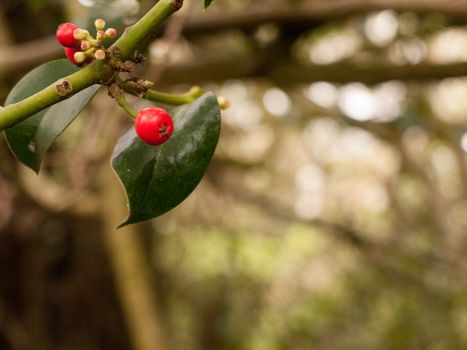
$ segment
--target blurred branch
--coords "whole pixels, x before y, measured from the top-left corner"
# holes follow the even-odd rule
[[[59,57],[63,54],[63,50],[57,42],[55,37],[45,37],[47,38],[40,39],[22,44],[11,46],[0,46],[0,79],[3,79],[14,76],[26,70],[42,63]]]
[[[400,66],[381,61],[360,63],[346,61],[327,65],[305,65],[289,62],[275,62],[269,70],[265,71],[266,62],[272,58],[269,54],[264,57],[260,53],[238,57],[213,57],[200,60],[194,60],[168,65],[161,78],[160,84],[191,83],[199,83],[203,81],[221,81],[238,78],[253,78],[266,76],[282,84],[304,83],[318,81],[329,81],[341,83],[357,81],[370,84],[391,80],[433,80],[467,75],[467,63],[456,63],[439,65],[426,63],[411,65]],[[150,78],[153,73],[149,72]]]
[[[338,82],[346,82],[357,81],[370,84],[391,80],[428,80],[467,75],[467,63],[458,63],[438,65],[427,63],[423,63],[415,65],[408,65],[400,66],[380,61],[378,62],[367,62],[363,63],[349,62],[343,62],[327,65],[312,65],[306,66],[295,64],[287,64],[271,72],[272,78],[278,81],[299,82],[306,82],[324,80]]]
[[[18,166],[19,178],[24,192],[42,206],[53,212],[57,212],[67,210],[75,215],[86,216],[95,216],[99,208],[99,204],[97,198],[88,192],[79,191],[78,193],[74,191],[70,192],[70,189],[57,184],[57,181],[43,174],[39,176],[29,169],[24,166]]]
[[[58,184],[55,178],[49,176],[43,171],[38,175],[34,173],[24,166],[18,168],[19,177],[23,190],[32,198],[41,205],[53,212],[67,211],[76,215],[83,216],[97,216],[99,209],[99,201],[97,196],[90,191],[90,167],[93,162],[101,160],[103,157],[102,147],[99,147],[98,142],[102,129],[108,126],[107,120],[93,110],[91,118],[87,122],[82,132],[81,137],[72,154],[66,158],[69,181],[69,186],[67,187]],[[102,97],[107,100],[107,96],[99,94],[98,101],[104,103]]]
[[[467,0],[341,0],[337,1],[321,0],[301,1],[299,5],[294,6],[285,4],[272,6],[259,3],[248,5],[247,9],[243,8],[236,10],[231,9],[223,10],[221,14],[213,8],[202,16],[198,16],[189,21],[185,29],[188,35],[203,33],[209,33],[213,31],[233,28],[238,29],[250,29],[265,23],[274,23],[278,25],[304,25],[308,27],[328,21],[362,13],[392,9],[398,12],[404,12],[409,11],[421,14],[434,12],[443,14],[453,19],[464,22],[467,17]]]

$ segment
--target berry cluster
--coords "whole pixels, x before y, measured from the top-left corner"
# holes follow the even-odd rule
[[[96,38],[93,38],[87,30],[79,28],[72,23],[64,23],[58,26],[56,36],[59,43],[64,46],[65,53],[70,62],[75,65],[80,66],[90,62],[94,59],[101,60],[105,59],[106,55],[105,47],[103,45],[104,39],[110,38],[114,38],[118,35],[116,29],[112,28],[105,29],[106,24],[104,20],[100,19],[95,20],[96,34]]]
[[[72,23],[64,23],[58,26],[56,36],[60,44],[64,46],[65,53],[70,62],[78,66],[97,60],[105,60],[107,53],[109,57],[107,62],[114,72],[114,77],[108,85],[109,89],[109,95],[117,99],[118,102],[130,115],[135,116],[134,128],[139,138],[145,143],[151,145],[160,145],[167,141],[173,133],[174,129],[174,125],[171,117],[168,112],[163,109],[156,107],[149,107],[141,109],[137,114],[133,111],[124,98],[122,85],[125,84],[134,90],[142,93],[148,90],[153,83],[134,77],[124,80],[120,77],[120,73],[131,73],[133,69],[133,63],[140,63],[143,59],[141,55],[136,55],[132,60],[126,61],[121,61],[117,52],[111,50],[107,51],[102,42],[108,38],[115,38],[118,32],[113,28],[109,28],[105,31],[106,22],[100,18],[95,21],[96,33],[96,38],[93,38],[90,33],[86,30],[79,28]]]

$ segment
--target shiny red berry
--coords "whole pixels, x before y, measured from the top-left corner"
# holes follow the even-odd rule
[[[76,47],[71,48],[65,47],[64,50],[67,57],[69,61],[73,64],[77,66],[81,66],[85,63],[88,63],[92,61],[92,57],[86,57],[84,61],[82,62],[77,62],[75,59],[75,53],[80,52],[81,52],[79,48],[74,48]]]
[[[71,48],[65,47],[64,50],[67,57],[70,62],[75,65],[79,66],[79,64],[75,61],[74,56],[75,53],[80,51],[79,50],[78,48]]]
[[[159,145],[167,141],[173,133],[174,127],[172,119],[168,112],[163,109],[156,107],[147,107],[139,111],[135,121],[135,130],[139,138],[144,142],[151,145]]]
[[[60,44],[61,44],[65,47],[75,47],[79,46],[80,42],[79,40],[75,39],[73,33],[76,28],[77,30],[77,26],[71,23],[63,23],[58,26],[56,33],[56,37]]]

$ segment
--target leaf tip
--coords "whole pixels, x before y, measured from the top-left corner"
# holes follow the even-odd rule
[[[152,219],[152,217],[150,218],[144,219],[132,218],[131,213],[128,218],[117,226],[116,229],[117,230],[124,227],[132,224],[136,224],[143,221],[147,220]]]
[[[115,230],[117,230],[124,227],[128,225],[127,221],[125,221],[123,222],[116,227]]]

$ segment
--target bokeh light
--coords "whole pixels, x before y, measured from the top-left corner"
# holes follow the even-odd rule
[[[386,10],[381,12],[369,15],[365,22],[365,33],[369,40],[370,40],[375,44],[381,46],[386,45],[393,40],[397,33],[399,24],[398,20],[394,11],[390,10]]]
[[[270,88],[264,93],[263,98],[263,103],[266,110],[272,115],[278,117],[282,117],[286,115],[290,112],[291,108],[291,103],[290,99],[286,93],[282,90],[278,88]]]
[[[308,88],[305,92],[306,95],[310,101],[319,106],[325,108],[329,108],[335,105],[337,101],[338,95],[338,89],[332,84],[328,82],[316,82],[311,84],[310,84]]]

